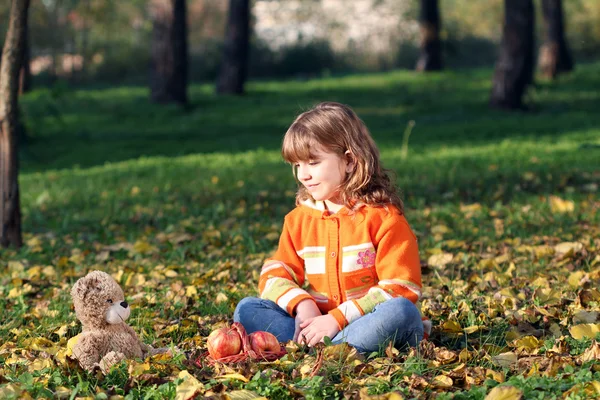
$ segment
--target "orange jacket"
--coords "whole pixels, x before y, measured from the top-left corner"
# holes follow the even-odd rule
[[[286,215],[278,249],[263,265],[259,281],[260,298],[271,299],[293,316],[297,304],[304,299],[313,299],[322,312],[330,314],[336,318],[341,329],[364,314],[371,312],[376,305],[391,298],[402,296],[416,303],[421,296],[421,272],[417,241],[404,216],[394,206],[382,207],[362,206],[351,215],[346,206],[333,215],[326,211],[322,202],[307,201]]]

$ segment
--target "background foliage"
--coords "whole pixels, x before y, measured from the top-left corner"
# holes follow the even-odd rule
[[[30,12],[30,29],[34,71],[42,71],[35,80],[40,83],[53,81],[52,59],[56,60],[56,73],[76,82],[133,83],[145,83],[148,78],[151,23],[145,1],[89,0],[32,0]],[[301,77],[361,71],[380,71],[399,67],[413,69],[418,53],[417,0],[360,0],[375,14],[381,2],[400,14],[397,25],[391,25],[378,35],[393,38],[384,46],[379,44],[374,52],[370,38],[354,44],[350,42],[343,46],[331,44],[332,37],[348,35],[337,31],[339,23],[332,16],[349,14],[343,2],[330,1],[339,11],[331,10],[314,23],[325,27],[324,32],[332,35],[300,38],[276,49],[272,47],[273,38],[265,33],[253,36],[251,54],[250,77],[296,76]],[[503,11],[502,0],[492,0],[474,3],[467,0],[440,0],[445,57],[449,67],[490,66],[494,63],[500,36]],[[214,80],[220,59],[220,49],[224,32],[227,2],[220,0],[189,0],[188,5],[189,37],[191,62],[190,75],[193,81]],[[566,18],[566,33],[576,61],[593,59],[600,49],[600,4],[594,0],[570,0],[564,2]],[[308,12],[316,6],[314,0],[297,0],[299,8],[292,12],[284,12],[285,6],[260,16],[272,22],[257,21],[256,11],[253,24],[266,28],[285,24],[292,32],[306,22]],[[363,14],[355,23],[363,30],[381,29],[376,21],[370,22]],[[0,21],[5,21],[8,13],[8,1],[0,4]],[[537,15],[538,45],[541,41],[543,25],[540,11]],[[255,10],[261,8],[258,3],[291,3],[268,0],[255,0]],[[86,64],[83,71],[76,72],[82,61]],[[4,29],[0,29],[0,35],[4,35]]]

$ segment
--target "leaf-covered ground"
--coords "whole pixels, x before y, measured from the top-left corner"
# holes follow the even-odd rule
[[[597,194],[600,181],[600,117],[597,112],[600,65],[588,65],[555,83],[540,83],[530,97],[536,104],[533,112],[512,114],[489,111],[485,104],[491,71],[449,72],[425,76],[406,72],[295,82],[254,83],[245,98],[215,98],[204,85],[192,88],[193,110],[186,113],[147,104],[145,90],[137,88],[69,92],[37,91],[22,100],[31,136],[24,148],[21,181],[25,247],[0,251],[0,398],[234,398],[350,398],[354,399],[439,398],[587,398],[600,396],[599,346],[600,318],[600,201]],[[406,201],[407,216],[419,238],[425,288],[421,311],[435,323],[432,336],[418,348],[403,353],[391,348],[363,356],[342,345],[308,349],[288,344],[288,355],[276,362],[247,362],[236,365],[211,365],[205,361],[206,337],[216,327],[229,324],[235,304],[244,296],[255,295],[260,264],[276,246],[283,217],[292,207],[295,185],[288,166],[281,162],[277,149],[286,126],[300,109],[324,99],[347,102],[364,118],[380,146],[385,165],[395,171]],[[80,332],[68,292],[75,281],[93,268],[109,272],[119,281],[133,310],[129,323],[147,344],[172,347],[172,354],[121,363],[106,376],[84,372],[68,356],[67,341]],[[401,140],[409,120],[416,122],[405,158]]]

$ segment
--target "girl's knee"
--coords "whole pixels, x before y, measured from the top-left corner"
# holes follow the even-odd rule
[[[235,322],[242,322],[243,316],[248,315],[249,311],[255,309],[260,300],[260,299],[252,297],[246,297],[241,300],[237,305],[235,310],[233,318]]]
[[[410,320],[415,319],[421,320],[421,316],[420,312],[414,303],[407,299],[403,297],[399,297],[397,298],[393,298],[379,305],[384,307],[388,312],[392,312],[396,315],[402,316],[406,321],[406,319]]]

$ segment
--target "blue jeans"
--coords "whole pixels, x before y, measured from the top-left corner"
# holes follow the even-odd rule
[[[393,340],[395,347],[399,348],[409,345],[415,347],[423,338],[423,325],[420,313],[416,306],[407,299],[401,297],[391,299],[376,306],[371,313],[364,315],[347,326],[331,340],[335,344],[346,342],[361,352],[374,352],[385,348],[388,343]],[[295,328],[295,319],[273,301],[249,297],[241,300],[236,307],[234,314],[234,321],[242,324],[248,333],[259,331],[267,331],[275,335],[280,342],[286,342],[293,339]]]

